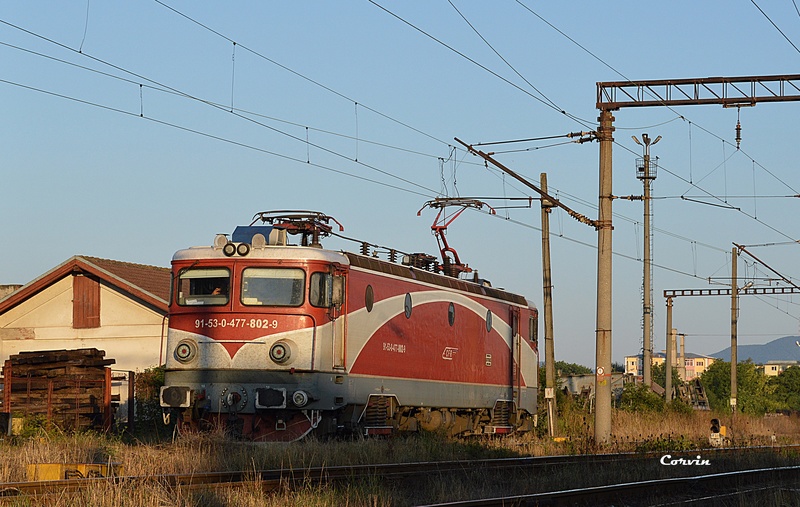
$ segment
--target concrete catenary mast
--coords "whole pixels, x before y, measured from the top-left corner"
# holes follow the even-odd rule
[[[611,331],[612,311],[611,305],[612,231],[612,176],[613,116],[612,112],[624,107],[638,107],[696,105],[722,105],[726,107],[750,106],[760,102],[783,102],[800,100],[800,75],[778,75],[774,76],[725,77],[613,82],[598,82],[596,107],[600,111],[597,137],[600,143],[599,156],[599,218],[597,222],[598,238],[596,360],[596,389],[595,440],[601,444],[609,443],[611,435],[611,398],[610,375],[612,335]],[[737,142],[741,132],[737,129]]]

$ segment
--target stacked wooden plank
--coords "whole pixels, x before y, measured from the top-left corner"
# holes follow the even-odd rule
[[[3,411],[26,416],[37,414],[44,415],[48,421],[64,429],[76,430],[106,427],[110,424],[110,370],[106,367],[115,363],[115,359],[104,359],[105,351],[92,348],[88,349],[24,352],[11,356],[3,368],[4,388],[4,398]]]

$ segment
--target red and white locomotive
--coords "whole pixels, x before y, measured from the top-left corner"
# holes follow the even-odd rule
[[[362,254],[325,250],[319,243],[320,238],[332,234],[331,217],[320,213],[283,211],[258,213],[250,226],[238,227],[230,239],[218,234],[212,246],[187,248],[174,254],[165,381],[159,397],[167,420],[175,416],[179,424],[201,427],[219,424],[238,437],[269,441],[292,441],[312,432],[321,435],[341,433],[387,434],[399,431],[444,431],[454,435],[505,433],[531,430],[536,420],[538,375],[537,310],[524,297],[493,288],[479,280],[469,281],[450,276],[469,269],[449,261],[450,247],[442,248],[443,266],[424,254],[405,255],[401,263],[394,262],[399,253],[390,250],[388,261],[368,255],[369,244],[362,244]],[[301,236],[298,246],[287,243],[291,236]]]

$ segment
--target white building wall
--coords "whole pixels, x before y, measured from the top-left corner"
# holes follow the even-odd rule
[[[106,357],[117,360],[112,369],[139,371],[158,365],[161,340],[163,318],[160,314],[102,283],[100,293],[100,328],[74,329],[72,325],[72,277],[65,277],[0,316],[0,361],[4,362],[10,356],[25,351],[94,348],[106,351]]]

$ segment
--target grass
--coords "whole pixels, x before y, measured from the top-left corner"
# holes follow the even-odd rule
[[[436,435],[391,438],[319,441],[311,440],[290,444],[251,444],[226,440],[219,434],[190,435],[171,441],[147,443],[127,435],[63,434],[53,430],[33,432],[25,438],[0,439],[0,483],[24,481],[28,463],[122,463],[126,475],[135,476],[229,470],[295,469],[358,464],[551,455],[597,452],[654,451],[694,457],[690,450],[707,447],[711,412],[695,412],[690,414],[613,412],[612,440],[607,446],[597,447],[593,441],[592,415],[566,405],[558,422],[558,433],[566,438],[562,443],[531,434],[498,438],[450,439]],[[135,486],[106,484],[83,492],[39,499],[18,499],[6,504],[67,506],[78,505],[157,507],[166,505],[214,507],[227,505],[246,506],[348,506],[391,507],[576,487],[669,475],[741,469],[748,465],[765,466],[797,462],[797,455],[768,454],[753,454],[751,463],[741,457],[734,460],[713,458],[713,467],[687,471],[684,467],[663,467],[655,457],[644,465],[583,469],[572,467],[550,467],[545,471],[513,475],[473,470],[444,481],[437,477],[389,481],[376,477],[357,483],[318,487],[307,485],[277,494],[264,492],[256,479],[238,487],[203,490],[174,489],[152,482]],[[734,422],[729,414],[718,415],[737,445],[800,443],[800,420],[797,416],[751,417],[739,414]]]

